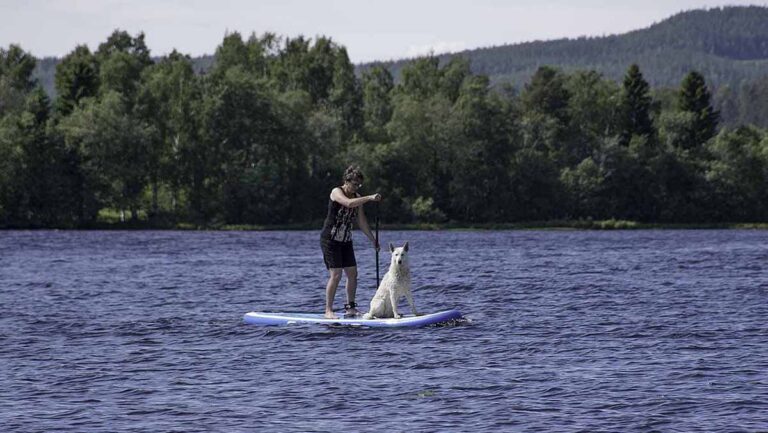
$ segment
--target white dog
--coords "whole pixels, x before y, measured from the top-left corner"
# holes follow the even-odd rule
[[[398,301],[402,296],[406,297],[414,315],[418,315],[411,293],[411,276],[408,261],[408,255],[409,245],[407,241],[403,247],[394,248],[391,243],[389,245],[392,256],[389,270],[384,276],[374,296],[371,301],[369,312],[364,315],[364,319],[379,318],[398,318],[402,317],[397,310]]]

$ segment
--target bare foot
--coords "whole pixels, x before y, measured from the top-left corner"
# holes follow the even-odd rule
[[[356,308],[353,308],[345,310],[345,316],[356,316],[360,313],[359,312]]]
[[[325,311],[324,317],[327,319],[338,319],[338,318],[333,311]]]

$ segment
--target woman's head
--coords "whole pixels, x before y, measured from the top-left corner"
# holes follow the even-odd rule
[[[362,185],[364,177],[359,167],[358,166],[350,165],[345,171],[343,177],[343,181],[359,189]]]

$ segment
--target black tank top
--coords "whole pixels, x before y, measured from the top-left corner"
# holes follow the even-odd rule
[[[341,242],[352,242],[352,228],[357,216],[357,208],[348,208],[333,200],[329,200],[328,211],[321,234],[321,239],[326,240],[331,240]],[[355,197],[360,197],[356,193]]]

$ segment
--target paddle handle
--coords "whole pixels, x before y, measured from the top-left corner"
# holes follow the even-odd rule
[[[380,247],[379,238],[379,202],[376,202],[376,207],[375,230],[375,234],[376,244],[379,248],[375,249],[376,265],[376,290],[379,286],[380,275],[379,277],[380,270],[379,269],[379,251]]]

